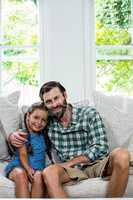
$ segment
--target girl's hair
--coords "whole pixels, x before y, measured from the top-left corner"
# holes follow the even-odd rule
[[[45,107],[44,102],[39,102],[32,104],[28,109],[24,116],[24,122],[26,129],[27,132],[29,133],[27,122],[27,115],[28,113],[31,114],[37,109],[43,110],[47,112],[47,108]],[[51,143],[48,136],[48,122],[45,128],[45,131],[44,136],[47,148],[47,152],[48,156],[52,163],[53,163],[51,152]],[[32,154],[33,154],[33,150],[31,144],[29,144],[28,148],[28,152]],[[49,120],[48,121],[49,123]],[[29,136],[30,138],[30,135]]]

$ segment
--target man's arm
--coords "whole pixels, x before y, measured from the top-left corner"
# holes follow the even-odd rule
[[[96,110],[97,109],[93,109],[91,112],[91,116],[92,117],[88,118],[88,125],[89,123],[88,130],[88,142],[89,146],[88,146],[87,150],[84,151],[84,155],[86,156],[92,161],[98,160],[104,158],[107,154],[108,156],[109,151],[109,147],[107,135],[103,121],[100,115]]]
[[[107,135],[105,129],[105,127],[102,119],[98,112],[94,109],[91,112],[91,116],[87,111],[86,114],[87,121],[88,127],[88,148],[83,152],[82,150],[82,155],[77,156],[69,161],[66,162],[61,164],[62,166],[71,167],[78,164],[85,165],[85,163],[94,162],[92,161],[98,160],[103,158],[109,153]]]
[[[27,133],[23,132],[18,130],[18,131],[12,133],[8,136],[7,141],[7,142],[15,147],[20,147],[28,140],[26,139]]]
[[[66,162],[58,164],[63,167],[73,167],[78,164],[82,164],[80,163],[85,164],[90,162],[90,159],[87,157],[83,155],[79,155],[81,156],[78,156]]]

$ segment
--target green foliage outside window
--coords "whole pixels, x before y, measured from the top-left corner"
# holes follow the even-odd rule
[[[96,45],[131,45],[131,35],[129,29],[132,25],[131,14],[131,0],[95,0],[96,8]],[[37,1],[35,0],[30,1],[24,0],[5,0],[6,4],[7,13],[6,14],[6,19],[4,19],[3,27],[4,33],[4,45],[14,46],[19,45],[34,45],[38,44],[38,19],[33,16],[34,8],[32,11],[32,8],[36,7]],[[97,78],[99,82],[105,78],[105,82],[104,80],[102,86],[106,91],[112,91],[116,89],[124,90],[130,94],[133,90],[133,60],[124,60],[118,61],[106,60],[97,60]],[[15,79],[19,81],[23,84],[38,85],[37,73],[38,69],[38,65],[36,61],[34,61],[31,63],[26,63],[24,59],[24,63],[7,61],[3,63],[4,70],[9,71]],[[17,56],[32,55],[36,54],[36,49],[33,48],[29,49],[8,49],[4,50],[4,55],[9,57],[12,56]],[[115,55],[133,55],[133,49],[118,49],[100,50],[99,52],[100,54]],[[27,2],[31,3],[31,9],[29,6],[27,10]]]
[[[131,1],[129,0],[106,0],[102,1],[100,0],[96,0],[96,45],[130,45],[131,43],[131,34],[129,30],[132,25],[131,18]],[[110,60],[106,60],[102,59],[104,60],[97,60],[96,67],[97,65],[97,81],[105,91],[123,91],[129,94],[133,94],[133,60],[119,60],[117,61],[109,59]],[[112,55],[123,55],[121,56],[129,55],[133,57],[133,49],[131,48],[111,49],[111,48],[108,50],[99,50],[100,55],[101,54]]]
[[[31,85],[36,86],[38,85],[37,74],[37,63],[35,62],[28,63],[28,64],[24,62],[14,62],[8,61],[3,63],[4,68],[9,71],[12,75],[12,76],[11,80],[15,78],[18,81],[25,85]],[[12,72],[13,70],[13,74]]]
[[[96,0],[96,16],[99,21],[103,24],[107,26],[115,26],[123,28],[128,28],[130,23],[131,23],[131,0]]]
[[[36,11],[37,13],[36,1],[16,0],[6,0],[4,1],[3,10],[3,21],[2,25],[3,25],[2,29],[4,30],[3,35],[3,45],[12,46],[16,47],[17,46],[22,47],[20,46],[27,45],[37,45],[39,41],[38,35],[38,21]],[[36,59],[31,62],[25,60],[22,60],[25,56],[31,57],[32,56],[36,58],[38,56],[37,53],[37,49],[35,48],[29,48],[25,49],[17,48],[8,49],[8,48],[3,50],[3,55],[4,53],[5,58],[9,58],[9,61],[5,61],[3,64],[3,68],[9,75],[10,73],[10,80],[16,79],[18,81],[23,84],[34,85],[34,86],[38,85],[38,69],[39,67]],[[21,57],[21,61],[21,63],[17,61],[10,61],[11,56],[18,58],[16,57]]]

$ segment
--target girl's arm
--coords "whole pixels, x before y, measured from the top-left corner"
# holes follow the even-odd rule
[[[34,173],[35,173],[34,169],[29,165],[28,158],[27,150],[25,145],[21,146],[23,147],[18,148],[20,159],[21,163],[26,171],[30,180],[31,181],[32,181]]]
[[[18,148],[20,159],[21,163],[27,172],[29,170],[30,166],[28,162],[28,158],[26,146],[24,144],[22,147]]]

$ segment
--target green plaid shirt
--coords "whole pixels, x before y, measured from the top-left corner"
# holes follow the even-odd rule
[[[99,114],[96,110],[95,108],[89,107],[72,107],[72,120],[68,127],[64,128],[57,120],[52,120],[50,124],[49,131],[49,136],[52,143],[61,161],[65,162],[75,157],[80,155],[84,155],[86,156],[93,161],[95,160],[104,158],[108,153],[108,143],[104,125],[102,120]]]

